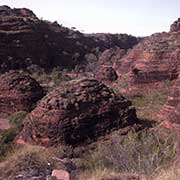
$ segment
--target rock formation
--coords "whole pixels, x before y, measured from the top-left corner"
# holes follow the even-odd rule
[[[161,110],[159,117],[160,115],[161,120],[163,120],[163,124],[167,127],[174,127],[179,129],[180,131],[180,75],[179,75],[177,80],[175,84],[171,90],[170,91],[167,102],[163,107],[162,112]]]
[[[118,34],[102,33],[96,33],[94,34],[88,34],[88,37],[92,37],[96,42],[100,42],[105,45],[106,49],[115,48],[120,47],[118,48],[124,49],[126,50],[131,48],[135,45],[140,41],[141,41],[141,38],[137,38],[133,36],[125,34]]]
[[[47,70],[51,69],[58,66],[62,68],[66,68],[71,69],[78,65],[85,63],[86,59],[86,54],[91,53],[98,57],[99,53],[103,51],[108,48],[112,47],[119,46],[123,48],[128,48],[138,43],[138,39],[132,36],[124,35],[108,35],[108,39],[97,38],[91,35],[85,35],[77,31],[72,30],[64,27],[60,25],[56,22],[52,23],[47,21],[40,20],[33,12],[25,8],[21,9],[12,9],[7,6],[0,6],[0,36],[1,40],[0,45],[0,71],[3,72],[7,71],[11,69],[25,69],[31,66],[36,65]]]
[[[84,142],[90,142],[102,135],[104,135],[109,132],[113,129],[117,129],[125,127],[133,124],[137,122],[136,114],[135,109],[131,106],[131,102],[122,96],[118,96],[111,90],[103,84],[96,80],[90,79],[81,79],[72,81],[64,85],[59,87],[47,95],[39,102],[37,106],[25,119],[24,123],[24,127],[18,138],[17,142],[41,143],[45,145],[52,145],[57,143],[61,143],[71,145],[77,145]]]
[[[96,66],[97,67],[93,69],[95,70],[94,74],[96,78],[97,79],[105,83],[113,82],[114,81],[118,79],[118,76],[114,68],[112,67],[113,65],[116,61],[121,59],[126,53],[127,52],[123,49],[116,47],[115,48],[111,48],[104,51],[99,57],[98,62]]]
[[[178,18],[178,20],[173,23],[170,28],[171,33],[172,32],[176,32],[180,30],[180,18]]]
[[[131,50],[122,59],[116,60],[113,66],[120,76],[121,75],[128,74],[130,84],[133,85],[161,82],[168,80],[170,81],[176,79],[177,79],[179,73],[180,59],[180,32],[176,29],[172,30],[175,25],[173,24],[170,32],[157,33],[145,38],[137,45]],[[177,28],[178,26],[179,19],[175,24]]]
[[[118,79],[118,76],[116,72],[112,67],[108,66],[100,66],[100,68],[98,72],[97,72],[95,76],[96,76],[96,79],[101,81],[105,83],[108,82],[106,83],[110,83]]]
[[[30,111],[33,107],[36,102],[42,98],[44,94],[42,89],[38,82],[29,76],[23,73],[16,71],[10,71],[0,76],[0,113],[10,114],[21,110]]]
[[[115,47],[117,48],[111,48],[106,50],[100,55],[99,60],[98,59],[100,65],[105,65],[112,66],[116,61],[121,59],[126,53],[127,52],[123,49],[119,48]]]

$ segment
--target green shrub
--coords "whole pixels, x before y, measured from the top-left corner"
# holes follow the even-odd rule
[[[12,150],[13,146],[13,142],[15,138],[18,134],[20,131],[22,126],[22,122],[25,117],[27,113],[28,112],[22,111],[18,111],[20,112],[17,112],[10,116],[8,118],[10,122],[11,127],[9,129],[5,130],[0,133],[0,160],[2,160],[4,159],[6,154],[8,154],[8,152]]]
[[[22,125],[22,122],[25,117],[26,117],[27,113],[26,111],[19,111],[9,116],[8,118],[12,126],[19,127]]]
[[[13,127],[7,130],[5,130],[1,133],[0,134],[0,160],[3,160],[8,153],[12,150],[13,146],[12,142],[13,142],[14,139],[17,135],[19,131],[17,130],[18,129]]]
[[[57,68],[54,68],[51,73],[50,75],[53,82],[57,85],[58,85],[62,82],[68,81],[72,79],[67,75],[66,71],[61,71]]]

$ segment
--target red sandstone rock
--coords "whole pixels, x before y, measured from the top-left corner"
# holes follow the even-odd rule
[[[95,77],[96,75],[96,79],[101,81],[105,83],[107,82],[107,83],[111,82],[110,83],[118,79],[118,76],[116,72],[112,67],[108,66],[101,66],[99,70],[96,74]]]
[[[129,83],[132,85],[151,83],[161,82],[167,80],[172,80],[177,78],[179,72],[180,58],[180,49],[179,47],[180,43],[180,39],[178,38],[180,34],[177,32],[171,32],[167,33],[163,33],[155,34],[142,40],[138,45],[128,52],[128,54],[121,59],[116,61],[113,66],[119,75],[127,74],[129,78]]]
[[[17,71],[11,71],[9,72],[4,74],[0,76],[0,113],[10,114],[21,110],[30,111],[36,102],[42,98],[44,94],[43,90],[36,80],[25,74]]]
[[[171,90],[169,95],[168,98],[167,102],[163,107],[162,111],[160,112],[159,117],[162,119],[160,120],[164,120],[163,125],[168,128],[172,128],[179,129],[180,131],[180,76],[178,76],[178,79],[175,84]]]
[[[67,171],[63,170],[53,170],[52,173],[51,177],[52,175],[52,177],[56,177],[57,180],[70,180],[70,175]]]
[[[96,80],[90,79],[81,79],[83,80],[72,81],[64,85],[59,87],[50,93],[46,96],[39,102],[37,106],[25,119],[24,123],[24,127],[18,138],[26,142],[33,143],[41,143],[45,145],[52,145],[58,143],[62,143],[72,145],[77,145],[83,142],[90,142],[102,135],[104,135],[109,132],[113,129],[119,129],[133,124],[138,122],[136,116],[135,109],[131,106],[131,102],[122,96],[118,96],[111,90],[103,84]],[[43,141],[42,143],[42,139],[48,139],[48,141]]]
[[[117,48],[118,47],[114,48],[111,48],[106,50],[100,55],[99,60],[98,59],[100,65],[103,65],[112,66],[114,63],[115,62],[123,57],[126,53],[127,52],[123,49]]]
[[[6,119],[4,119],[0,118],[0,131],[3,130],[9,129],[10,128],[10,124],[8,120]]]

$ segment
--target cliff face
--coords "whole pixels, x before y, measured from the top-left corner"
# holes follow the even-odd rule
[[[67,68],[71,69],[80,64],[87,64],[87,54],[92,53],[97,57],[99,56],[99,53],[110,47],[121,46],[126,49],[133,46],[139,41],[134,37],[126,35],[123,35],[124,39],[121,40],[117,35],[103,35],[109,37],[105,39],[100,37],[98,38],[94,36],[90,35],[85,35],[77,31],[71,30],[60,25],[55,22],[53,23],[46,21],[41,20],[37,18],[35,14],[31,11],[25,8],[21,9],[12,9],[6,6],[1,6],[0,9],[0,66],[1,72],[9,71],[7,70],[12,69],[25,69],[30,66],[37,65],[43,68],[47,69],[51,69],[54,67],[59,66],[62,68]]]
[[[59,65],[63,67],[67,66],[70,67],[75,65],[82,55],[82,52],[85,50],[80,46],[76,45],[76,41],[72,38],[73,39],[68,39],[67,35],[71,32],[67,29],[60,26],[56,23],[52,23],[40,20],[28,9],[11,9],[5,6],[0,8],[1,13],[0,18],[0,36],[1,40],[0,45],[0,61],[1,71],[6,71],[10,69],[26,68],[27,67],[35,64],[46,69],[55,66]],[[79,55],[75,57],[72,56],[79,51]],[[76,32],[75,35],[80,36]]]
[[[164,126],[168,128],[174,128],[180,130],[180,75],[179,75],[177,80],[174,85],[170,90],[167,101],[163,107],[160,113],[159,114],[159,118],[163,121],[162,124]]]
[[[137,45],[131,50],[121,59],[115,60],[114,67],[117,71],[119,75],[128,74],[129,76],[129,80],[131,85],[145,84],[150,83],[162,82],[166,80],[170,80],[177,79],[179,73],[180,57],[180,34],[178,29],[179,25],[178,26],[179,21],[176,21],[171,27],[171,31],[166,33],[165,32],[161,33],[157,33],[145,38]]]

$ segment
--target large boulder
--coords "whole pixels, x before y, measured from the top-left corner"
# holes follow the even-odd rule
[[[10,71],[0,76],[0,113],[10,114],[21,110],[30,111],[38,100],[39,100],[43,97],[44,93],[42,88],[37,81],[32,78],[24,73],[17,71]]]
[[[37,106],[25,119],[24,123],[24,127],[18,138],[17,142],[41,143],[45,145],[53,145],[57,143],[61,143],[71,145],[79,145],[80,143],[92,141],[99,137],[99,136],[104,135],[114,129],[119,129],[133,124],[137,122],[136,114],[135,109],[131,106],[131,102],[127,100],[127,99],[120,95],[116,95],[113,91],[103,84],[93,79],[83,79],[72,81],[64,85],[59,87],[47,95],[39,102]]]

